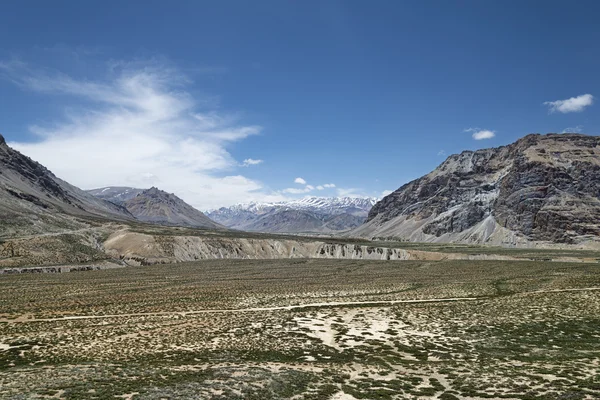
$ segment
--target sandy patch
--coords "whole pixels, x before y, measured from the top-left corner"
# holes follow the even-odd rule
[[[331,400],[357,400],[356,398],[349,394],[344,393],[346,392],[340,391],[332,396],[330,399]]]

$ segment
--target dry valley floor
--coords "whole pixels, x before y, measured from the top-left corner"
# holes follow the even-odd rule
[[[450,260],[439,261],[295,260],[221,260],[57,274],[0,275],[0,398],[139,399],[185,398],[206,399],[473,399],[494,398],[517,399],[596,399],[600,397],[600,264],[539,261]]]

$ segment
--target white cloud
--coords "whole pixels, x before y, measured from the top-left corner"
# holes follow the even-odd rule
[[[260,159],[256,159],[248,158],[243,161],[242,166],[247,167],[253,165],[258,165],[264,162],[264,161]]]
[[[302,185],[306,185],[307,182],[302,178],[301,177],[297,177],[296,179],[295,177],[294,183],[300,184]]]
[[[240,165],[227,150],[227,145],[261,132],[261,126],[242,124],[235,117],[212,110],[199,110],[198,102],[208,106],[190,94],[192,82],[171,66],[154,62],[114,64],[106,80],[80,80],[61,74],[35,70],[20,61],[0,62],[0,76],[9,79],[21,88],[50,95],[61,95],[60,100],[72,100],[65,108],[65,114],[59,121],[41,126],[30,126],[31,131],[39,135],[39,141],[31,143],[10,143],[13,147],[45,165],[58,176],[84,189],[112,186],[131,186],[143,188],[153,185],[176,194],[200,210],[247,201],[275,201],[286,200],[284,195],[267,191],[260,182],[229,172]],[[261,160],[246,159],[242,165],[254,165]]]
[[[482,130],[472,134],[472,137],[476,140],[481,140],[493,138],[495,136],[495,132],[494,131],[486,130]]]
[[[572,97],[568,99],[544,102],[543,104],[549,106],[549,112],[551,113],[558,112],[562,113],[579,112],[583,111],[585,107],[589,106],[593,104],[594,97],[590,94],[584,94],[576,97]]]
[[[473,134],[472,135],[473,139],[477,140],[481,140],[488,139],[495,137],[495,131],[477,128],[469,128],[464,130],[464,132],[468,132]]]
[[[337,188],[337,195],[340,197],[369,197],[365,195],[361,189],[357,188]]]
[[[394,192],[391,190],[384,190],[383,192],[382,190],[381,197],[389,196],[388,195]]]
[[[310,185],[308,185],[303,188],[287,188],[283,190],[283,193],[292,194],[302,194],[310,192],[315,188]]]
[[[436,154],[439,156],[445,156],[446,154],[445,150],[441,150]]]
[[[330,183],[316,186],[306,185],[302,188],[287,188],[282,190],[281,193],[294,195],[305,194],[309,193],[315,190],[321,191],[330,188],[335,188],[337,185]],[[354,188],[336,188],[336,195],[342,197],[370,197],[366,195],[362,189]]]
[[[336,185],[332,183],[327,183],[329,184],[325,184],[319,185],[315,188],[318,190],[323,190],[333,188],[337,187],[336,186]]]
[[[306,184],[303,188],[287,188],[282,191],[283,193],[290,194],[303,194],[308,193],[315,190],[323,190],[328,186],[326,185],[321,185],[315,186]],[[300,179],[302,178],[298,178],[296,179]],[[295,183],[299,183],[301,182],[297,182]]]
[[[579,125],[575,127],[572,127],[566,128],[560,133],[581,133],[583,129],[583,126]]]

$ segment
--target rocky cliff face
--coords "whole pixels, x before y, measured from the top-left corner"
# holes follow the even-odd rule
[[[373,207],[365,224],[353,231],[351,235],[393,237],[412,241],[469,242],[503,244],[522,244],[533,241],[573,244],[600,242],[600,137],[572,134],[531,134],[510,145],[497,148],[466,152],[451,156],[430,174],[408,183],[384,198]]]
[[[129,187],[106,187],[97,189],[87,190],[87,192],[96,197],[113,203],[119,205],[123,205],[123,203],[130,199],[135,197],[144,191],[144,189],[140,189]]]
[[[462,259],[466,260],[495,259],[508,260],[512,257],[493,255],[475,254],[444,253],[344,243],[332,243],[316,240],[256,238],[206,236],[185,236],[151,235],[124,230],[113,234],[104,243],[105,252],[114,259],[122,260],[128,265],[147,265],[152,264],[186,262],[205,259],[277,259],[300,258],[354,259],[371,260],[429,260]]]
[[[122,203],[125,208],[139,220],[150,223],[175,226],[183,226],[212,229],[224,229],[226,228],[213,221],[201,212],[188,204],[173,194],[168,193],[153,187],[140,193],[136,196]]]
[[[8,146],[2,136],[0,136],[0,236],[22,235],[38,233],[45,233],[67,229],[81,228],[86,225],[80,218],[100,218],[118,220],[134,220],[132,216],[124,208],[103,200],[96,198],[58,178],[43,166]]]

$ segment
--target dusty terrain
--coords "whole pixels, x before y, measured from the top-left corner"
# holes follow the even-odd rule
[[[583,250],[576,247],[537,243],[535,248],[513,248],[456,244],[416,243],[384,240],[376,241],[334,237],[314,237],[232,231],[220,231],[196,229],[183,227],[165,227],[133,222],[125,223],[97,221],[87,219],[88,226],[77,229],[67,229],[57,232],[6,238],[0,237],[0,272],[5,269],[21,269],[73,265],[106,263],[132,266],[186,262],[208,259],[285,259],[312,258],[374,260],[537,260],[560,262],[597,262],[600,258],[600,250]]]
[[[0,398],[87,398],[338,399],[472,399],[495,398],[520,399],[592,399],[600,397],[600,263],[531,261],[480,260],[405,261],[284,259],[280,260],[206,260],[187,263],[56,274],[0,275]]]

